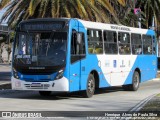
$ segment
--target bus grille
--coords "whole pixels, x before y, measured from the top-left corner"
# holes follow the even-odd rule
[[[27,89],[48,89],[50,85],[48,84],[43,84],[39,83],[37,84],[24,84]]]

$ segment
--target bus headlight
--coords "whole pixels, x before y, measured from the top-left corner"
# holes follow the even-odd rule
[[[18,73],[14,68],[13,70],[13,74],[14,78],[19,79]]]
[[[58,70],[57,76],[56,74],[55,80],[61,79],[63,76],[64,70],[62,68],[59,72]]]

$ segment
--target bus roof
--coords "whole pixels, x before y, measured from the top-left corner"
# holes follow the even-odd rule
[[[109,30],[116,31],[129,32],[134,33],[145,34],[147,33],[151,35],[154,35],[155,33],[154,31],[150,29],[146,29],[138,28],[130,27],[122,25],[112,24],[105,23],[95,22],[83,20],[76,18],[40,18],[36,19],[31,19],[24,21],[20,22],[20,24],[31,22],[46,21],[64,21],[68,22],[74,20],[74,21],[77,20],[80,24],[81,22],[80,26],[83,27],[91,29],[96,29]]]
[[[106,30],[118,31],[127,32],[135,33],[144,34],[148,33],[153,35],[154,34],[156,33],[152,30],[151,29],[147,29],[137,28],[125,26],[123,25],[111,24],[96,22],[87,21],[79,19],[76,19],[81,23],[82,23],[83,26],[87,28],[101,29]]]

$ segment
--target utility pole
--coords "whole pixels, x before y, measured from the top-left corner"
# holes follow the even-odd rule
[[[134,14],[137,16],[138,20],[138,27],[141,28],[141,9],[140,8],[136,8],[136,4],[137,0],[133,0],[134,6]]]
[[[139,8],[134,8],[134,14],[137,15],[138,19],[138,25],[140,29],[141,27],[141,9]]]

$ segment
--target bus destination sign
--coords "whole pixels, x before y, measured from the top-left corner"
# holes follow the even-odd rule
[[[65,25],[65,22],[61,21],[63,22],[58,21],[60,22],[33,22],[25,23],[21,24],[20,29],[22,31],[38,31],[41,30],[39,31],[48,30],[56,30],[63,29]]]

